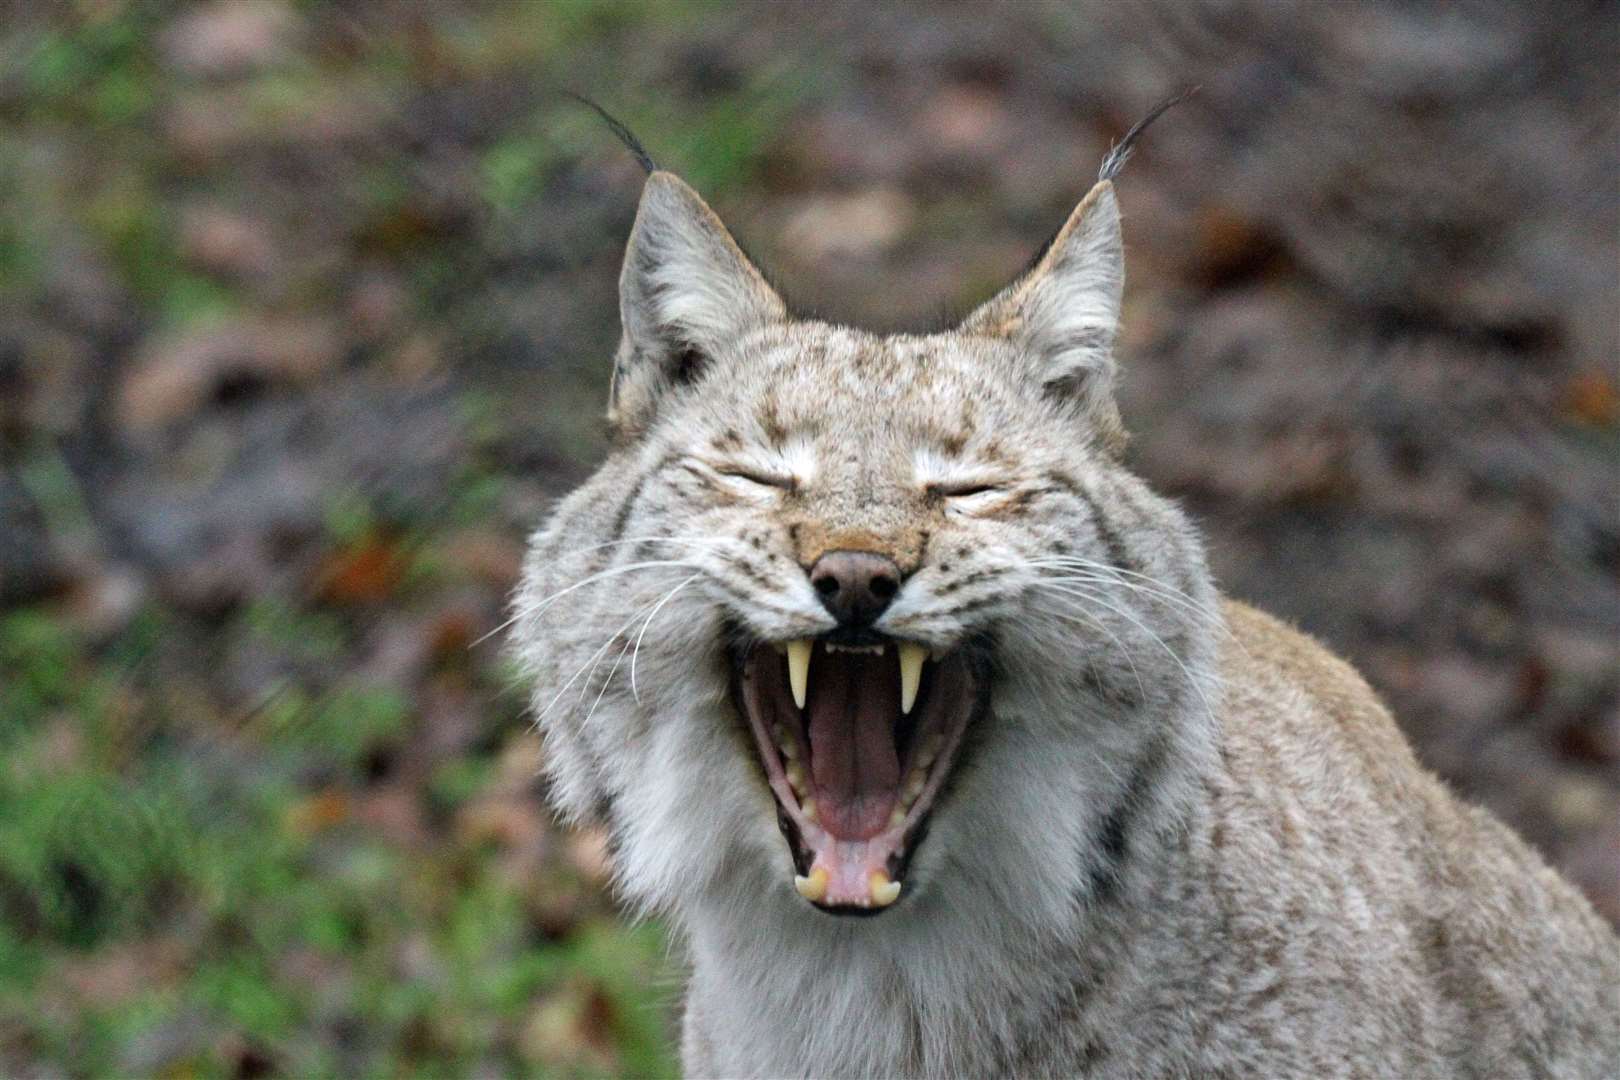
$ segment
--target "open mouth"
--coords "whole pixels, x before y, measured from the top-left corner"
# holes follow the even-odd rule
[[[957,756],[976,701],[976,681],[962,649],[934,655],[924,646],[867,633],[856,643],[831,637],[752,645],[739,654],[737,695],[749,723],[796,867],[795,887],[805,899],[830,912],[870,915],[898,901],[911,855],[925,835],[929,814]]]

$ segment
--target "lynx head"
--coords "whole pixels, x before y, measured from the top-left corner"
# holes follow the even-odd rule
[[[622,332],[609,406],[617,447],[597,474],[564,502],[533,543],[515,613],[520,650],[534,677],[555,800],[566,812],[610,827],[623,891],[641,904],[687,918],[704,907],[772,909],[783,927],[810,922],[847,933],[896,933],[940,911],[970,905],[996,919],[1062,913],[1108,886],[1128,814],[1171,760],[1198,705],[1210,596],[1197,542],[1180,517],[1123,469],[1112,356],[1123,283],[1120,215],[1110,179],[1097,183],[1028,271],[948,332],[883,336],[795,316],[696,193],[672,174],[653,171],[644,189],[620,279]],[[882,915],[838,924],[832,915]]]

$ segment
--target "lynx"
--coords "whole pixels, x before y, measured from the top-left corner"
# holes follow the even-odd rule
[[[612,454],[534,536],[514,614],[516,647],[532,679],[554,803],[565,818],[606,827],[620,893],[635,910],[665,916],[688,963],[681,1053],[689,1076],[1620,1077],[1620,942],[1582,897],[1502,824],[1458,800],[1419,765],[1379,700],[1351,668],[1301,633],[1216,592],[1194,526],[1123,465],[1124,429],[1112,395],[1124,260],[1114,178],[1130,139],[1029,270],[947,332],[882,336],[794,315],[694,190],[651,162],[619,282],[623,334],[611,381]]]

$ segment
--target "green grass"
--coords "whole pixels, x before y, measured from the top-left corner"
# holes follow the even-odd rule
[[[78,1075],[106,1075],[145,1070],[208,1076],[229,1074],[249,1052],[294,1075],[455,1075],[487,1067],[515,1075],[670,1075],[665,1002],[656,988],[664,950],[657,928],[622,929],[566,865],[551,863],[544,879],[514,878],[506,869],[513,852],[433,824],[488,794],[498,779],[492,756],[477,751],[443,762],[409,797],[418,800],[428,832],[415,840],[368,826],[357,809],[371,791],[366,761],[382,747],[422,735],[410,701],[388,690],[290,686],[247,721],[199,732],[153,708],[152,666],[175,625],[151,611],[108,647],[90,648],[45,609],[27,609],[0,616],[0,1001],[0,1063],[10,1054]],[[327,651],[339,644],[323,616],[278,610],[266,601],[241,617],[262,648]],[[584,904],[570,933],[555,937],[543,912],[560,897]],[[134,965],[137,977],[117,977],[118,964]],[[165,957],[148,975],[141,957]]]

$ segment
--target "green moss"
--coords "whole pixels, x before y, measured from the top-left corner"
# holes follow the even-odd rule
[[[150,51],[153,27],[152,5],[132,4],[108,17],[79,19],[40,34],[28,45],[21,72],[31,111],[51,117],[109,129],[138,122],[148,117],[156,102],[159,73]]]
[[[290,997],[279,990],[272,975],[261,958],[248,951],[236,950],[216,958],[204,960],[189,981],[190,997],[225,1023],[249,1035],[268,1040],[275,1040],[287,1033],[298,1019],[300,1011]]]
[[[0,748],[5,745],[7,733],[17,733],[29,727],[49,710],[70,705],[76,698],[73,671],[76,652],[73,637],[62,625],[39,609],[22,609],[0,617]]]
[[[272,744],[280,750],[316,754],[349,770],[359,770],[367,756],[403,734],[411,717],[406,702],[397,691],[376,688],[343,687],[318,700],[294,689],[278,697],[266,711],[265,729]]]
[[[349,634],[342,621],[332,614],[297,608],[282,599],[268,597],[252,601],[244,611],[243,620],[252,635],[294,660],[317,661],[334,659],[343,653],[348,644]]]
[[[84,948],[119,933],[144,926],[157,916],[166,900],[183,886],[191,847],[184,820],[165,793],[119,777],[87,771],[60,776],[14,777],[4,793],[6,809],[0,821],[0,891],[9,895],[13,926],[32,927],[49,940]]]

